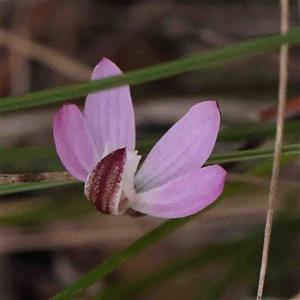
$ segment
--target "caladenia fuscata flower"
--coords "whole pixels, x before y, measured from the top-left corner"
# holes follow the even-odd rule
[[[64,105],[55,116],[54,125],[54,138],[57,152],[63,164],[72,175],[79,180],[85,182],[85,194],[98,210],[103,213],[115,215],[122,214],[128,210],[163,218],[180,218],[196,213],[215,201],[223,191],[227,171],[217,165],[202,167],[211,153],[215,143],[220,123],[220,114],[216,101],[205,101],[194,106],[157,142],[137,172],[137,168],[141,157],[135,150],[135,124],[133,106],[128,85],[94,93],[87,96],[83,116],[77,106],[70,104]],[[96,67],[92,75],[93,80],[122,74],[117,66],[105,57]]]

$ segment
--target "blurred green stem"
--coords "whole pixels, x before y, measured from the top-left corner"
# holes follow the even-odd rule
[[[273,149],[252,149],[254,150],[237,151],[229,153],[218,155],[213,155],[207,160],[206,165],[215,164],[219,164],[231,162],[236,162],[254,159],[259,159],[271,157],[273,156]],[[70,181],[58,181],[56,182],[36,182],[32,183],[12,184],[8,184],[0,185],[0,195],[4,195],[26,191],[28,191],[53,187],[57,185],[70,184],[77,183]],[[292,156],[300,154],[300,144],[294,144],[292,145],[288,145],[283,148],[282,156]]]
[[[235,251],[241,247],[245,241],[244,240],[238,242],[209,246],[199,254],[199,253],[190,257],[185,257],[181,259],[180,258],[173,261],[168,265],[159,269],[158,271],[152,274],[141,279],[137,279],[131,283],[123,284],[116,284],[106,290],[102,293],[96,299],[100,300],[115,299],[120,299],[122,296],[122,299],[130,299],[143,291],[148,289],[155,284],[160,283],[178,275],[190,269],[195,268],[203,267],[211,263],[216,260],[220,259],[224,257],[224,255],[234,255]]]
[[[64,101],[87,95],[89,93],[124,85],[125,84],[134,85],[170,77],[187,72],[216,66],[256,55],[279,48],[282,43],[297,44],[300,42],[300,34],[299,26],[290,30],[286,36],[274,35],[244,42],[234,45],[227,46],[220,49],[205,51],[189,57],[149,67],[136,71],[132,71],[120,76],[116,76],[69,86],[42,91],[20,96],[14,96],[1,99],[0,113],[58,102]]]
[[[199,299],[204,299],[217,300],[230,285],[233,282],[238,278],[242,278],[245,274],[249,272],[251,268],[250,268],[253,263],[253,259],[258,252],[261,246],[261,240],[254,239],[256,240],[252,239],[244,244],[237,252],[235,252],[232,265],[227,273],[217,283],[212,285],[212,287],[205,291],[201,293]]]
[[[111,256],[94,269],[84,275],[71,285],[56,295],[50,300],[60,300],[73,299],[73,297],[90,286],[97,282],[106,275],[118,267],[126,261],[132,258],[136,255],[152,245],[156,243],[175,230],[183,226],[201,214],[212,208],[218,201],[214,203],[200,212],[194,215],[188,217],[177,219],[172,219],[167,221],[138,240],[123,250]]]
[[[218,136],[217,142],[238,142],[256,140],[260,138],[267,138],[275,135],[275,124],[260,124],[253,124],[246,126],[242,125],[232,126],[221,131]],[[41,160],[45,161],[51,158],[56,158],[59,164],[59,160],[57,154],[54,148],[42,148],[29,147],[25,148],[16,148],[0,149],[1,165],[5,163],[13,163],[15,164],[21,161],[25,160],[29,163],[33,161]],[[138,139],[136,147],[140,153],[147,153],[155,144],[159,138],[149,138],[147,139]],[[300,121],[293,121],[287,122],[285,126],[285,135],[290,134],[297,133],[300,125]]]

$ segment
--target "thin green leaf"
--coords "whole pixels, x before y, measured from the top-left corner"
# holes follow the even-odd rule
[[[249,141],[257,139],[271,137],[275,137],[276,127],[274,124],[264,124],[260,123],[258,124],[250,124],[247,126],[238,124],[238,125],[227,128],[220,132],[218,136],[218,141],[230,142],[240,142],[245,140]],[[295,121],[286,122],[284,130],[285,135],[292,134],[299,131],[300,122],[297,120]]]
[[[254,228],[252,233],[243,238],[243,240],[208,246],[199,254],[184,258],[178,258],[164,267],[162,266],[155,272],[142,278],[138,278],[132,282],[121,284],[116,284],[103,291],[100,296],[95,298],[99,300],[110,299],[132,299],[142,292],[150,288],[154,285],[168,280],[181,274],[192,268],[202,268],[211,263],[220,260],[224,260],[224,257],[231,259],[233,258],[233,262],[229,271],[215,284],[209,285],[208,289],[202,292],[200,299],[218,299],[225,289],[238,278],[240,279],[247,271],[251,272],[257,268],[253,265],[255,254],[258,259],[258,264],[261,253],[260,249],[262,241],[261,231],[264,229],[260,226]],[[275,240],[279,240],[282,236],[282,232],[287,231],[292,234],[298,229],[298,223],[296,219],[292,220],[284,218],[284,211],[281,211],[274,224],[275,229],[273,233]]]
[[[207,160],[206,165],[215,164],[219,164],[233,162],[237,162],[249,160],[269,158],[273,156],[274,149],[270,148],[271,149],[259,149],[239,151],[232,152],[219,155],[213,155]],[[25,191],[29,191],[48,188],[51,187],[60,186],[66,184],[71,184],[77,182],[63,181],[58,182],[44,183],[34,183],[16,184],[0,185],[0,195],[5,195],[13,193],[17,193]],[[300,144],[294,144],[283,147],[282,153],[282,157],[291,156],[295,156],[300,154]]]
[[[57,153],[54,148],[42,147],[27,147],[25,148],[14,148],[2,149],[0,150],[0,154],[2,162],[0,163],[7,163],[14,162],[17,160],[27,161],[32,160],[39,160],[48,159],[52,157],[57,157]]]
[[[100,296],[94,299],[102,300],[109,299],[111,300],[116,299],[131,299],[135,296],[148,289],[155,284],[160,283],[169,279],[177,276],[190,269],[195,268],[203,267],[209,264],[218,259],[223,259],[225,255],[234,255],[235,251],[243,245],[245,241],[244,240],[239,242],[214,245],[209,247],[200,253],[187,258],[186,257],[177,259],[166,266],[161,268],[156,272],[145,277],[141,279],[137,279],[133,282],[125,284],[118,284],[111,287],[104,291]]]
[[[234,151],[234,152],[217,155],[213,155],[207,160],[206,164],[210,165],[211,164],[221,164],[225,163],[245,161],[249,160],[269,158],[273,156],[274,150],[273,148],[261,148],[263,149],[258,149],[238,151]],[[289,156],[299,155],[300,153],[300,144],[292,144],[294,145],[290,145],[283,147],[282,156],[282,157]]]
[[[273,159],[271,158],[267,159],[262,161],[251,169],[248,173],[249,174],[255,175],[258,176],[268,176],[271,174],[273,166]],[[293,156],[282,156],[280,160],[281,165],[288,163],[294,160],[295,157]]]
[[[27,208],[21,212],[10,214],[5,213],[5,209],[2,213],[0,219],[0,226],[29,226],[60,220],[80,218],[94,212],[93,207],[88,204],[84,199],[82,194],[82,197],[72,197],[72,201],[61,201],[61,198],[57,199],[52,198],[44,199],[40,201],[33,206]],[[61,197],[65,195],[64,194],[60,194]]]
[[[118,267],[126,261],[130,259],[152,245],[156,243],[175,230],[186,224],[201,214],[202,214],[213,207],[220,201],[216,201],[211,205],[200,212],[194,215],[179,219],[174,219],[167,221],[155,229],[151,231],[123,250],[114,254],[107,259],[98,266],[89,272],[84,275],[71,285],[50,299],[52,300],[60,300],[73,299],[75,295],[76,295],[90,286],[97,282],[106,275]]]
[[[52,300],[74,299],[72,298],[79,293],[95,283],[114,270],[126,261],[132,258],[147,248],[156,243],[172,232],[179,228],[216,205],[221,201],[221,198],[211,205],[198,213],[194,215],[179,219],[174,219],[167,221],[138,240],[123,250],[111,256],[94,269],[84,275],[71,285],[50,299]],[[245,252],[247,249],[247,258],[250,251],[251,252],[258,248],[252,244],[251,248],[248,244],[248,250],[245,246]],[[299,218],[290,221],[290,226],[298,227]],[[235,271],[233,275],[237,275]],[[231,280],[234,277],[230,276]],[[251,259],[247,261],[251,261]]]
[[[55,187],[71,184],[78,184],[78,182],[76,181],[61,181],[59,182],[38,182],[30,183],[10,184],[0,185],[0,195],[2,196],[14,193],[18,193],[23,192],[37,190],[45,189]]]
[[[6,112],[68,100],[87,95],[89,93],[107,89],[127,84],[134,85],[161,79],[173,76],[195,70],[212,67],[228,63],[280,48],[282,43],[287,43],[291,45],[300,43],[300,32],[299,27],[290,30],[286,36],[281,36],[280,34],[244,42],[235,45],[231,45],[220,49],[207,51],[182,59],[180,59],[135,71],[129,72],[123,75],[67,86],[33,93],[20,96],[7,97],[2,99],[0,103],[0,112]]]
[[[16,162],[21,162],[26,161],[29,165],[33,162],[49,160],[51,158],[56,158],[58,164],[59,160],[56,152],[54,148],[44,148],[28,147],[26,148],[17,148],[1,149],[0,152],[1,162],[0,167],[1,165],[3,169],[3,164],[7,164],[11,163],[16,164]],[[266,138],[271,136],[275,136],[275,125],[265,124],[257,124],[259,125],[239,126],[234,126],[233,128],[229,128],[225,129],[219,133],[218,137],[218,141],[225,142],[231,141],[232,142],[238,141],[239,142],[246,140],[248,141],[255,140],[261,138]],[[138,149],[140,153],[147,153],[152,148],[159,138],[152,138],[148,139],[138,139],[136,149]],[[293,121],[285,123],[285,135],[291,133],[297,132],[299,128],[300,122],[298,121]],[[52,165],[55,163],[51,161]]]
[[[30,161],[47,160],[51,158],[55,158],[59,161],[57,153],[54,147],[28,147],[24,148],[16,148],[0,149],[1,164],[8,163],[13,163],[17,161],[25,161],[30,163]],[[158,138],[152,138],[150,139],[141,139],[137,140],[137,149],[142,153],[149,151],[152,147],[158,140]]]
[[[4,212],[0,217],[0,225],[14,226],[22,224],[29,225],[33,223],[47,222],[56,220],[65,216],[74,218],[81,215],[81,216],[95,211],[93,207],[86,201],[84,194],[77,193],[75,197],[73,195],[74,192],[72,192],[72,200],[67,202],[59,201],[60,202],[55,201],[56,197],[53,201],[47,202],[43,201],[41,205],[37,206],[30,206],[26,209],[20,212],[8,214]],[[236,194],[237,189],[234,183],[229,182],[226,185],[221,197],[229,197]],[[64,193],[70,193],[67,191],[61,191],[60,194],[61,197],[69,197]],[[63,208],[59,205],[63,203]],[[80,214],[77,213],[79,208]],[[246,191],[245,187],[242,191]],[[240,190],[237,191],[240,193]]]
[[[261,243],[256,241],[251,244],[247,243],[238,251],[235,254],[234,260],[232,265],[230,269],[220,281],[211,288],[200,295],[199,299],[206,299],[215,300],[219,299],[225,290],[238,278],[240,278],[251,271],[251,267],[253,264],[253,259],[259,248]]]
[[[212,287],[201,293],[199,299],[206,299],[215,300],[219,299],[225,291],[227,289],[237,280],[239,280],[252,272],[258,272],[261,256],[262,239],[261,232],[264,230],[260,230],[256,239],[249,243],[247,242],[236,254],[233,262],[228,272],[215,284]],[[274,245],[270,250],[270,259],[276,260],[274,272],[278,272],[278,268],[284,259],[284,257],[290,257],[292,253],[288,253],[288,250],[292,249],[292,243],[294,243],[297,238],[299,230],[299,218],[288,218],[282,210],[275,220],[272,236],[274,236],[274,240],[277,245]],[[254,280],[256,285],[256,276]]]

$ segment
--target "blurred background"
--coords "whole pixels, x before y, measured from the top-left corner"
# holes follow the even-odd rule
[[[89,79],[94,66],[105,56],[115,62],[124,72],[187,56],[196,52],[208,50],[280,32],[280,10],[278,1],[229,1],[137,1],[133,0],[23,1],[0,2],[0,65],[0,96],[5,97],[70,84]],[[232,175],[239,174],[240,182],[235,182],[231,177],[221,203],[129,261],[83,293],[79,299],[253,299],[256,293],[258,279],[272,159],[223,164]],[[164,221],[153,217],[106,216],[96,212],[84,196],[81,183],[50,189],[8,194],[1,198],[1,299],[18,299],[31,300],[48,299],[112,254],[122,249]],[[144,145],[140,151],[145,158],[149,149],[148,142],[160,137],[196,103],[206,100],[218,100],[222,114],[221,134],[213,153],[219,153],[273,146],[278,87],[278,51],[226,65],[194,72],[132,87],[131,92],[136,115],[137,135]],[[284,158],[279,188],[278,205],[271,245],[270,259],[264,294],[271,299],[290,299],[300,291],[299,222],[299,157]],[[52,126],[54,115],[60,107],[61,103],[1,115],[1,173],[50,172],[64,170],[53,148]],[[290,49],[288,97],[285,144],[299,143],[300,79],[300,47]],[[299,2],[291,1],[290,26],[299,26]],[[85,98],[72,100],[82,108]]]

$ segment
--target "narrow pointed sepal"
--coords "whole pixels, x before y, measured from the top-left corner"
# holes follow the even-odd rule
[[[91,172],[88,177],[85,186],[85,195],[101,213],[116,215],[125,212],[128,207],[128,199],[122,194],[122,179],[126,161],[126,148],[121,148],[110,153],[102,159],[100,161]]]

